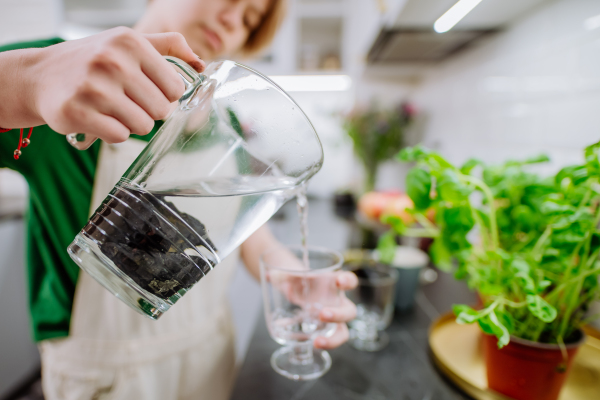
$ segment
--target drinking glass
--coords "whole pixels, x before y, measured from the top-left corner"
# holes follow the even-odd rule
[[[303,262],[303,249],[299,247],[288,247],[282,246],[265,252],[261,257],[260,264],[265,316],[270,335],[278,343],[285,346],[274,352],[271,358],[271,364],[275,371],[289,379],[298,380],[316,379],[326,373],[331,366],[331,358],[327,351],[313,348],[313,340],[318,336],[329,337],[335,332],[337,324],[324,322],[319,319],[319,313],[325,307],[339,307],[342,299],[342,293],[336,285],[336,276],[343,263],[343,256],[337,252],[323,248],[309,247],[307,251],[308,265]]]
[[[389,336],[383,331],[390,323],[393,315],[395,290],[398,277],[398,271],[384,264],[367,259],[357,263],[346,264],[344,268],[350,270],[356,274],[359,282],[356,288],[346,293],[348,298],[357,305],[357,316],[350,324],[350,343],[354,348],[364,351],[378,351],[384,348],[389,342]]]

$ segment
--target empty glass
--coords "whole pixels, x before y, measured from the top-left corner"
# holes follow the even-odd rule
[[[285,346],[276,351],[271,358],[271,364],[275,371],[288,378],[296,380],[316,379],[328,371],[331,366],[331,358],[325,350],[313,349],[313,340],[318,336],[330,336],[336,331],[336,324],[319,321],[319,313],[325,307],[339,307],[342,300],[342,293],[336,285],[336,276],[343,262],[342,254],[326,249],[309,247],[308,255],[309,265],[304,265],[302,247],[280,247],[266,252],[261,256],[260,264],[265,316],[270,335],[276,342]]]
[[[169,58],[188,87],[176,109],[99,207],[68,248],[71,258],[102,285],[134,309],[154,319],[165,312],[207,273],[275,213],[287,200],[295,195],[300,186],[320,169],[323,161],[323,152],[314,128],[300,108],[285,92],[263,75],[231,60],[210,63],[201,76],[181,60]],[[82,137],[80,144],[87,144],[92,138]]]
[[[357,275],[359,283],[356,288],[346,293],[347,297],[357,305],[357,317],[349,323],[350,327],[350,344],[358,350],[369,351],[379,351],[389,343],[389,337],[383,330],[390,324],[393,314],[395,289],[398,278],[398,271],[388,266],[369,259],[365,259],[358,262],[349,263],[343,268],[352,271]]]

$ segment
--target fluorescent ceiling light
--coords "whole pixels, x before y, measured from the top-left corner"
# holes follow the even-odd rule
[[[281,76],[271,76],[269,77],[283,89],[289,92],[298,92],[341,91],[345,91],[351,88],[352,80],[348,75],[288,75],[283,75]]]
[[[462,19],[474,8],[483,0],[460,0],[441,16],[434,24],[434,30],[439,33],[447,32],[453,27]]]
[[[600,15],[596,15],[598,16],[591,17],[585,20],[584,23],[584,28],[589,31],[595,30],[596,29],[600,27]]]

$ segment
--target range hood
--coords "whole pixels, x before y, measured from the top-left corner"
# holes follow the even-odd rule
[[[492,29],[486,30],[452,30],[443,34],[436,33],[431,29],[416,29],[396,28],[394,29],[382,29],[370,49],[367,57],[368,63],[390,63],[413,62],[435,62],[440,61],[459,51],[484,35],[496,32]]]
[[[444,13],[455,4],[457,0],[403,0],[397,10],[395,16],[388,16],[385,23],[381,25],[379,32],[369,49],[367,59],[369,64],[392,64],[421,62],[432,63],[441,61],[449,57],[485,36],[498,31],[522,17],[546,1],[544,0],[483,0],[450,31],[443,33],[438,33],[433,30],[433,24]]]

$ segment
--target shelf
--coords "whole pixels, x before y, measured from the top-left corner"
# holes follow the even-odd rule
[[[297,70],[304,72],[311,72],[316,73],[326,71],[333,71],[338,72],[342,70],[342,49],[343,19],[340,17],[329,17],[309,18],[301,17],[298,21],[297,56]]]

